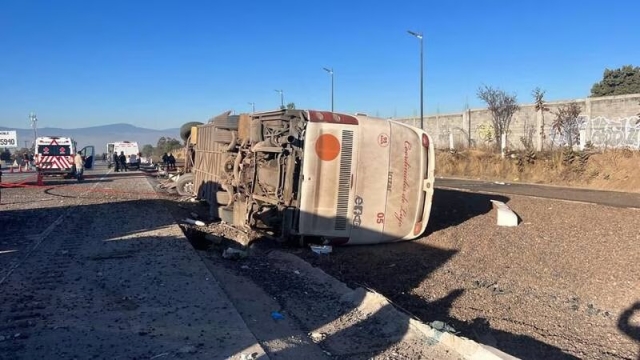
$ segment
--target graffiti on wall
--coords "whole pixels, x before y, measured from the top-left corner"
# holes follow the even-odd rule
[[[477,136],[479,139],[485,143],[489,143],[495,140],[495,133],[494,126],[490,123],[482,123],[477,126],[476,130]]]
[[[587,137],[586,141],[591,143],[596,147],[640,149],[640,118],[637,116],[615,119],[609,119],[605,117],[598,117],[591,119],[585,116],[580,116],[578,120],[579,130],[583,130]],[[568,138],[558,133],[554,128],[550,129],[549,137],[555,145],[563,146],[568,144]],[[574,144],[579,144],[579,135],[578,138],[574,138]]]

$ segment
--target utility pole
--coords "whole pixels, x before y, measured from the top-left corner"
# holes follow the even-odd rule
[[[333,68],[322,68],[331,75],[331,110],[333,113],[334,109],[334,73]]]
[[[424,129],[424,125],[423,102],[423,34],[411,31],[407,32],[420,40],[420,119],[421,129]]]
[[[255,113],[255,102],[249,102],[248,104],[252,106],[252,114]]]
[[[284,108],[284,101],[283,94],[283,90],[274,90],[274,91],[279,93],[280,95],[281,104],[281,108]]]
[[[31,127],[33,128],[34,132],[34,145],[37,138],[37,117],[35,113],[31,112],[29,116],[31,123]]]

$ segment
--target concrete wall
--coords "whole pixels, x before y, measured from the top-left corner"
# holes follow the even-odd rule
[[[583,108],[580,117],[580,129],[584,137],[583,141],[591,141],[595,146],[604,147],[626,147],[640,150],[640,126],[638,114],[640,110],[640,94],[581,99],[574,99]],[[461,113],[432,115],[425,117],[424,122],[424,127],[432,136],[437,148],[448,148],[452,141],[454,146],[477,146],[483,144],[492,144],[486,140],[491,137],[493,130],[490,112],[486,109],[470,109]],[[535,148],[540,144],[547,148],[552,145],[564,145],[567,141],[550,129],[556,113],[559,106],[569,103],[569,101],[547,103],[550,111],[544,113],[544,129],[541,133],[542,116],[541,112],[536,112],[534,104],[522,104],[520,110],[514,114],[507,139],[508,148],[523,148],[521,137],[530,138]],[[406,118],[397,120],[411,125],[420,126],[419,118]]]

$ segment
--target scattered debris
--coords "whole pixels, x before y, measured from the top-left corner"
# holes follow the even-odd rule
[[[273,320],[284,320],[284,315],[276,311],[275,311],[271,313],[271,318],[272,316]]]
[[[190,214],[193,219],[198,219],[199,217],[199,215],[197,213],[193,212],[190,213]]]
[[[249,354],[241,353],[241,360],[254,360],[258,358],[258,353],[254,353],[256,352]]]
[[[4,341],[5,339],[6,341],[6,337],[1,335],[0,336],[0,342]]]
[[[505,185],[505,182],[495,181],[494,184],[501,185]]]
[[[505,203],[495,200],[490,200],[493,204],[497,211],[497,226],[505,226],[512,227],[518,225],[518,217]]]
[[[207,225],[203,222],[199,220],[196,220],[188,218],[183,220],[183,221],[187,223],[199,226],[204,226]]]
[[[320,342],[326,338],[326,333],[312,332],[310,333],[309,334],[310,338],[315,342]]]
[[[226,248],[228,249],[224,250],[222,256],[226,259],[239,259],[244,258],[248,255],[246,251],[232,248]]]
[[[320,246],[316,245],[310,245],[311,250],[315,253],[320,254],[328,254],[332,252],[332,246],[330,245],[324,245]]]
[[[446,323],[441,321],[434,321],[428,324],[435,329],[441,331],[452,333],[456,333],[455,329]]]
[[[294,273],[297,275],[301,275],[300,271],[298,270],[294,270]]]

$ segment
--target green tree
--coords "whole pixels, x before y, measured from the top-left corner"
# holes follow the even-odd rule
[[[154,148],[151,144],[147,144],[145,145],[144,145],[141,151],[142,155],[146,157],[152,156],[154,152]]]
[[[174,138],[168,137],[161,137],[158,141],[154,153],[157,156],[161,156],[165,153],[171,153],[178,149],[182,148],[182,143],[178,140]]]
[[[281,106],[280,109],[282,110],[286,109],[293,110],[291,109],[296,109],[295,103],[291,102],[289,103],[285,106]]]
[[[602,80],[599,82],[594,84],[591,89],[591,97],[607,96],[616,95],[635,94],[640,93],[640,67],[630,65],[626,65],[617,69],[605,69]]]
[[[492,120],[496,141],[497,149],[501,149],[502,141],[501,134],[509,134],[509,129],[513,116],[520,108],[517,102],[517,98],[515,94],[508,94],[503,90],[484,85],[478,89],[477,96],[487,104],[487,107],[492,116]]]

